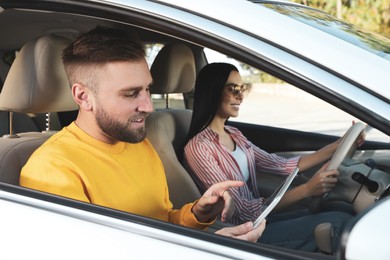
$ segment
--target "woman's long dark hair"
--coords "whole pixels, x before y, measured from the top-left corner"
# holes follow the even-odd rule
[[[234,65],[226,63],[210,63],[202,68],[196,80],[195,87],[193,113],[190,128],[187,137],[186,143],[210,124],[216,113],[221,100],[223,91],[229,76],[232,71],[239,71]]]

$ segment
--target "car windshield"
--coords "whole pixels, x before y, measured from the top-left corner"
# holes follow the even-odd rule
[[[270,9],[272,9],[280,13],[311,26],[328,33],[377,55],[385,59],[390,60],[390,39],[380,35],[365,31],[354,26],[346,23],[331,16],[324,12],[305,7],[293,5],[271,3],[273,4],[262,3],[262,5]]]

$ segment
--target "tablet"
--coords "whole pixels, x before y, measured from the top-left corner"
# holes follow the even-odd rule
[[[270,212],[271,212],[281,199],[293,180],[297,174],[299,170],[298,166],[294,170],[283,182],[274,192],[269,198],[267,198],[263,204],[260,209],[261,213],[254,223],[254,228],[255,228],[261,223],[263,219],[265,219]]]

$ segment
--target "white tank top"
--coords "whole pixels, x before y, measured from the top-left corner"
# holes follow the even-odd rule
[[[246,156],[242,149],[240,148],[236,145],[236,149],[232,152],[233,157],[235,158],[240,168],[240,169],[245,181],[248,181],[249,177],[248,161]]]

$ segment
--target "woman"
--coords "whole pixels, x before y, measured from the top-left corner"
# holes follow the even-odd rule
[[[249,91],[249,87],[243,83],[240,74],[235,66],[225,63],[213,63],[205,66],[200,72],[196,81],[193,114],[187,143],[184,149],[184,159],[186,166],[191,173],[201,189],[205,190],[213,184],[226,180],[241,180],[246,183],[243,187],[231,190],[235,203],[235,212],[230,222],[236,224],[252,221],[259,215],[263,199],[257,190],[256,173],[261,171],[281,175],[289,175],[297,166],[302,172],[329,159],[336,150],[340,140],[326,146],[311,154],[299,157],[285,158],[265,152],[248,141],[238,129],[225,125],[229,117],[237,117],[245,93]],[[344,225],[352,216],[344,212],[328,212],[316,214],[312,214],[307,210],[298,212],[290,212],[275,217],[270,216],[267,221],[267,226],[259,241],[285,247],[310,251],[317,251],[314,236],[314,230],[317,225],[326,222],[331,222],[335,233],[334,245],[338,245],[341,232]],[[338,172],[334,170],[325,171],[325,164],[316,174],[305,183],[290,190],[286,194],[278,205],[279,209],[293,204],[305,198],[322,195],[331,190],[336,184]]]

